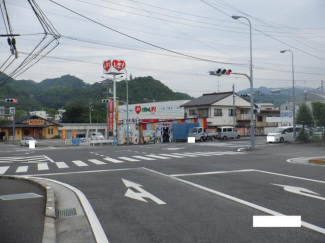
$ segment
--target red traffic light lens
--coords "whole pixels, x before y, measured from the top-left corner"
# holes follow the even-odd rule
[[[231,69],[230,69],[226,71],[226,75],[230,75],[232,71]]]
[[[17,99],[12,99],[13,104],[14,103],[17,103]]]

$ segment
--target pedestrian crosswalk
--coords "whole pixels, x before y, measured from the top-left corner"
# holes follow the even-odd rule
[[[217,152],[189,152],[177,153],[151,154],[135,155],[112,158],[113,157],[107,157],[100,155],[98,159],[76,160],[72,160],[70,163],[61,161],[59,162],[55,162],[47,157],[47,163],[42,160],[38,161],[37,164],[23,165],[19,164],[19,165],[4,166],[0,166],[0,175],[9,174],[9,170],[11,174],[15,174],[29,173],[29,169],[35,171],[35,167],[39,171],[48,171],[54,168],[61,170],[72,168],[81,167],[88,167],[92,165],[98,166],[102,165],[106,165],[110,163],[116,164],[123,163],[134,163],[142,161],[170,160],[171,159],[182,159],[192,157],[196,158],[201,157],[208,156],[235,155],[239,155],[246,154],[243,152],[225,151],[221,151]],[[21,159],[20,160],[21,163],[25,163]],[[5,158],[9,161],[9,157]],[[12,167],[14,169],[9,169]]]
[[[29,156],[11,157],[0,157],[0,164],[3,163],[43,163],[52,162],[54,161],[47,156],[43,155],[38,155],[40,156]]]

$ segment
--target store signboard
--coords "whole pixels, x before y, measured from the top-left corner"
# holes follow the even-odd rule
[[[280,113],[280,117],[293,117],[293,112],[289,110],[281,110]]]
[[[108,120],[109,124],[109,130],[112,131],[114,130],[114,123],[113,125],[114,121],[113,123],[114,119],[114,108],[113,101],[111,100],[109,100],[109,122]]]
[[[103,63],[103,73],[106,74],[117,74],[121,73],[121,72],[126,66],[126,65],[124,60],[116,60],[111,59],[107,60],[104,60]]]
[[[75,130],[73,130],[72,136],[73,138],[77,138],[77,131]]]
[[[31,119],[29,120],[28,121],[28,125],[32,126],[36,126],[43,125],[45,124],[45,120],[39,119]]]

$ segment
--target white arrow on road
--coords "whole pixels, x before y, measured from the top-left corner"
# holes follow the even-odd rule
[[[274,184],[272,184],[278,186],[283,187],[284,190],[289,192],[305,196],[321,200],[325,201],[325,197],[315,196],[320,194],[317,193],[312,191],[305,188],[299,187],[290,186],[286,185]],[[313,194],[315,195],[310,195]]]
[[[129,188],[125,194],[125,196],[134,199],[139,200],[145,202],[147,202],[148,201],[143,198],[148,198],[160,205],[166,204],[166,203],[148,192],[141,188],[142,185],[136,183],[123,179],[122,180],[126,187],[130,188],[131,187],[135,189],[140,192],[135,192]]]

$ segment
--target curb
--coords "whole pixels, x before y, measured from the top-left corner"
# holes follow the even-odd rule
[[[42,243],[56,243],[56,234],[55,213],[55,200],[54,191],[49,187],[48,187],[43,183],[41,183],[33,179],[30,179],[27,177],[5,176],[0,176],[0,178],[26,181],[30,183],[34,184],[39,187],[45,191],[46,199],[46,208],[45,212],[44,229]]]
[[[325,159],[323,158],[318,158],[314,159],[311,159],[307,162],[309,163],[321,165],[325,165]]]

